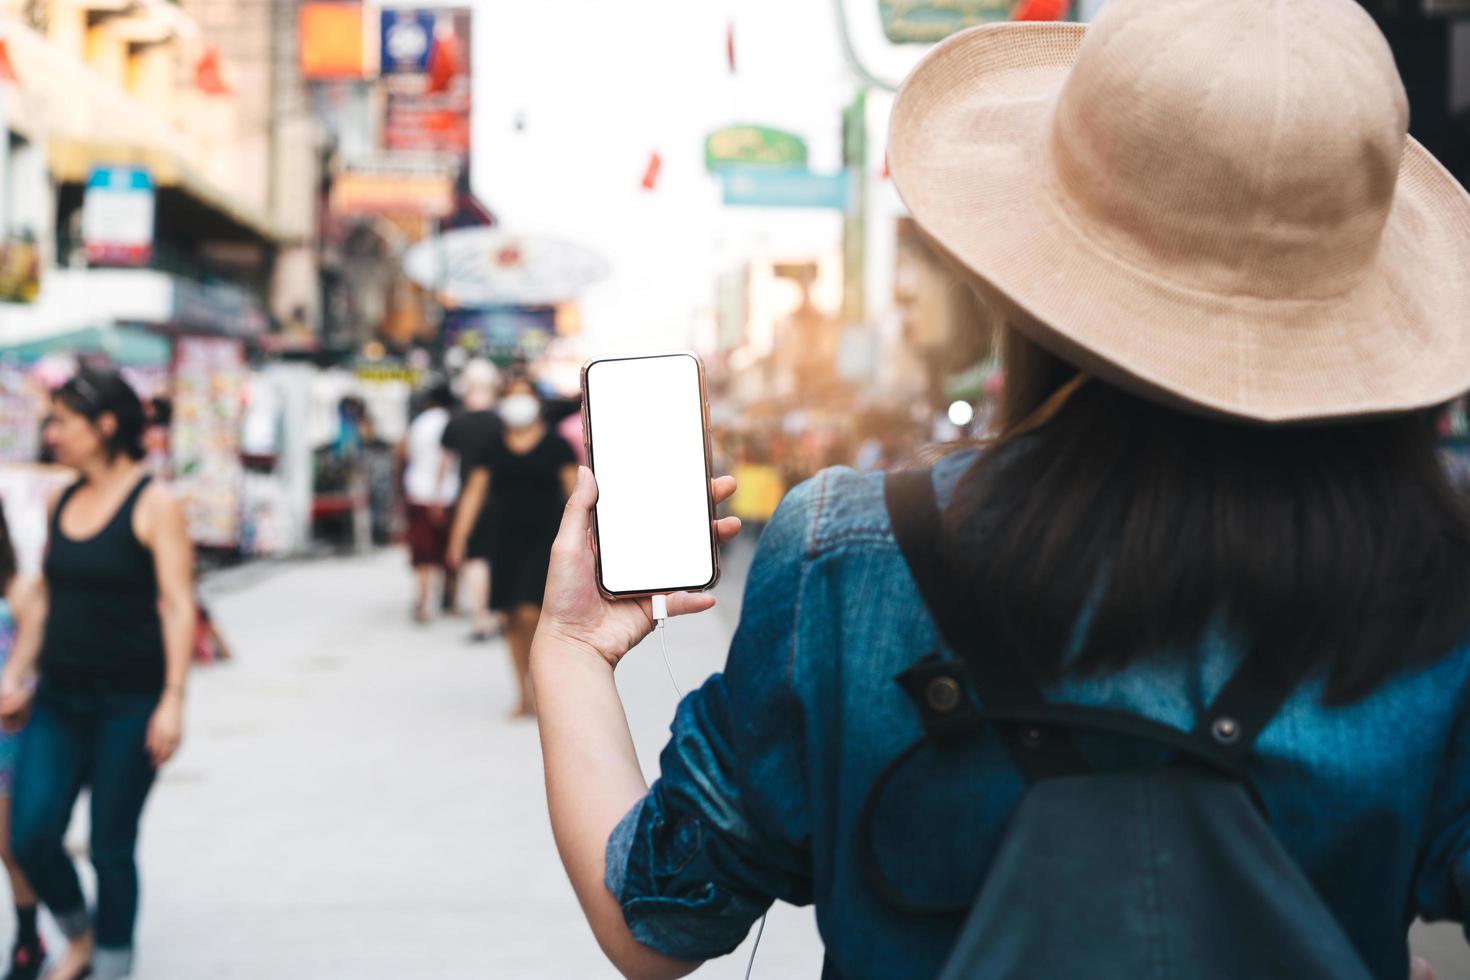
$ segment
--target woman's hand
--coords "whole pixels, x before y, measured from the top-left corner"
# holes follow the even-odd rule
[[[146,740],[146,747],[155,768],[161,768],[177,751],[182,741],[183,731],[182,697],[177,693],[169,690],[163,695],[150,720]]]
[[[551,561],[537,639],[551,638],[592,652],[613,666],[654,627],[649,599],[608,601],[598,590],[590,521],[597,494],[596,480],[588,467],[579,467],[575,490],[567,501],[561,527],[552,550]],[[682,592],[667,597],[670,616],[709,610],[715,603],[713,595]],[[716,503],[723,502],[735,492],[735,480],[725,475],[714,480],[711,487]],[[716,528],[719,541],[732,540],[740,531],[740,519],[731,516],[717,521]]]
[[[35,678],[22,672],[8,667],[0,678],[0,729],[12,734],[23,728],[28,716],[35,688]]]

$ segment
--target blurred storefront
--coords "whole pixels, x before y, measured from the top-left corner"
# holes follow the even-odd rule
[[[472,13],[466,6],[377,6],[310,1],[299,6],[300,69],[310,84],[312,109],[326,139],[327,152],[322,164],[320,259],[323,278],[323,336],[330,346],[360,348],[376,340],[399,352],[417,345],[438,346],[442,317],[431,288],[404,275],[404,261],[411,248],[448,228],[494,225],[494,216],[469,190]]]
[[[7,496],[30,501],[56,474],[35,468],[47,391],[82,363],[93,360],[118,366],[145,398],[171,398],[174,417],[167,468],[185,505],[191,533],[201,546],[236,552],[245,536],[238,431],[248,375],[246,346],[267,332],[278,256],[290,237],[273,218],[273,173],[243,148],[256,143],[269,148],[269,116],[249,118],[231,80],[232,67],[187,8],[193,6],[146,0],[121,4],[95,0],[15,0],[0,7],[4,57],[0,61],[0,102],[12,138],[3,165],[0,261],[0,378],[7,431],[17,434],[0,448]]]

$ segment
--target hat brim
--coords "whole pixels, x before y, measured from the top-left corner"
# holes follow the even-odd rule
[[[1470,195],[1412,138],[1404,150],[1393,204],[1375,264],[1350,291],[1327,299],[1276,299],[1211,293],[1179,285],[1120,259],[1087,235],[1050,192],[1043,152],[1053,104],[1086,32],[1080,23],[1014,23],[979,27],[946,39],[913,72],[896,99],[890,131],[889,163],[896,187],[920,228],[953,259],[1016,307],[1015,327],[1091,374],[1160,399],[1210,413],[1269,423],[1385,415],[1441,404],[1470,390]]]

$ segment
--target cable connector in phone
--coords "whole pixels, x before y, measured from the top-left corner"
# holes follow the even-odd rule
[[[660,649],[668,674],[670,682],[677,696],[682,698],[683,692],[675,676],[667,646],[667,638],[665,626],[668,616],[667,599],[665,595],[660,594],[651,596],[651,612],[654,623],[654,631],[658,637]]]

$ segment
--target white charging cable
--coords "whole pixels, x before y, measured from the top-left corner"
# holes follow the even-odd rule
[[[655,625],[655,632],[658,636],[662,655],[671,684],[679,698],[683,698],[683,692],[675,677],[667,647],[667,640],[665,630],[665,625],[668,617],[667,602],[667,597],[661,594],[657,594],[651,597],[652,615]]]
[[[661,594],[651,596],[651,611],[655,626],[654,630],[659,638],[660,648],[670,682],[678,697],[683,698],[683,692],[675,677],[668,651],[665,626],[668,618],[667,597]],[[763,913],[746,970],[745,980],[750,980],[756,956],[760,946],[768,916]]]

